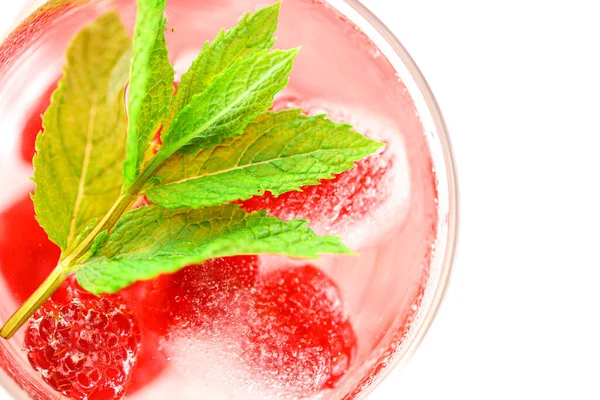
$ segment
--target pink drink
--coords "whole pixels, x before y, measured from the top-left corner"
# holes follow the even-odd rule
[[[350,364],[333,384],[316,383],[318,367],[305,366],[299,371],[285,367],[293,381],[281,380],[281,369],[244,361],[250,352],[244,343],[258,341],[247,332],[257,318],[251,290],[238,295],[245,299],[234,304],[234,318],[212,330],[181,329],[166,336],[154,335],[146,353],[144,376],[137,377],[135,398],[148,399],[207,397],[217,399],[321,398],[336,399],[360,397],[392,365],[407,358],[423,336],[442,295],[452,255],[455,224],[455,197],[450,156],[440,116],[424,82],[404,50],[398,47],[402,60],[371,26],[350,6],[355,2],[303,0],[286,0],[282,7],[276,47],[287,48],[302,46],[288,88],[276,98],[274,109],[303,107],[308,114],[326,113],[333,121],[353,124],[358,131],[388,144],[384,152],[359,165],[352,176],[341,177],[308,194],[293,194],[284,199],[255,198],[243,204],[248,210],[267,208],[281,218],[309,217],[317,233],[340,235],[349,246],[361,254],[355,257],[325,257],[315,264],[340,287],[342,311],[355,332],[357,345]],[[45,99],[44,92],[59,78],[65,49],[74,33],[97,16],[115,6],[128,27],[132,30],[136,3],[130,0],[92,1],[82,6],[65,2],[49,8],[26,22],[5,41],[0,51],[0,179],[3,189],[0,197],[0,251],[14,251],[16,255],[0,259],[0,323],[4,323],[27,294],[29,282],[44,278],[41,269],[52,267],[56,253],[32,222],[15,228],[21,219],[31,219],[31,215],[8,212],[32,189],[28,131],[36,132],[35,116]],[[169,0],[167,41],[178,79],[208,40],[212,39],[221,28],[234,26],[242,14],[270,3],[253,0]],[[23,351],[23,330],[12,339],[0,343],[0,377],[19,399],[25,392],[34,397],[59,398],[28,364]],[[262,256],[257,273],[261,277],[302,262]],[[21,251],[1,246],[17,231],[25,239]],[[41,246],[49,249],[25,262],[18,255],[38,251]],[[31,273],[19,272],[24,263]],[[355,23],[370,33],[363,33]]]

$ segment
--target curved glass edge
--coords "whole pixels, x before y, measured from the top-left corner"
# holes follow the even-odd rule
[[[447,289],[456,253],[459,223],[458,214],[459,205],[458,186],[454,157],[447,127],[440,108],[429,85],[415,62],[405,48],[385,24],[358,0],[324,0],[358,26],[374,43],[396,70],[401,81],[405,84],[419,114],[430,147],[438,181],[438,188],[447,186],[447,192],[441,191],[438,194],[440,202],[438,206],[438,237],[435,244],[443,244],[444,248],[434,252],[432,259],[432,268],[424,299],[415,319],[411,326],[408,334],[390,359],[386,360],[384,370],[361,387],[360,398],[366,398],[391,371],[403,367],[414,354],[426,335],[439,309]],[[443,160],[444,172],[439,169],[439,157]]]
[[[55,7],[62,6],[69,3],[80,4],[87,0],[29,0],[20,4],[11,25],[4,27],[2,32],[3,34],[1,37],[3,41],[13,32],[18,31],[20,27],[26,26],[30,19]]]
[[[421,116],[424,131],[434,134],[440,142],[446,171],[445,176],[448,189],[448,197],[446,231],[446,243],[439,274],[436,278],[435,287],[426,301],[419,311],[408,336],[403,343],[404,351],[398,351],[382,372],[363,388],[360,398],[365,398],[394,369],[403,367],[415,352],[427,333],[438,311],[447,289],[453,263],[455,259],[459,224],[458,215],[459,201],[455,162],[448,130],[440,108],[429,85],[417,65],[408,52],[386,25],[358,0],[328,0],[327,2],[357,25],[375,44],[390,61],[409,91]],[[66,4],[70,2],[83,3],[88,0],[51,0],[47,3],[43,0],[34,0],[22,5],[17,22],[6,31],[2,38],[2,48],[12,32],[18,31],[27,24],[31,16],[44,12],[45,9]],[[4,371],[0,370],[0,384],[13,398],[24,398],[25,394],[18,386]],[[427,110],[427,119],[423,110]],[[436,252],[433,257],[440,257]]]
[[[0,370],[0,397],[3,393],[2,392],[3,389],[11,398],[17,399],[21,399],[25,400],[27,398],[25,392],[2,370]]]
[[[8,63],[12,57],[9,52],[3,51],[12,44],[19,42],[12,40],[26,33],[26,29],[36,17],[61,6],[71,3],[78,4],[83,3],[83,0],[29,0],[17,5],[18,9],[13,20],[10,25],[5,26],[0,33],[0,53],[3,53],[0,58],[0,69],[3,62]],[[10,397],[16,400],[18,399],[27,400],[30,396],[0,367],[0,390],[4,390]],[[0,392],[0,397],[4,393]]]

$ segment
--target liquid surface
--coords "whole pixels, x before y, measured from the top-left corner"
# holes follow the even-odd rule
[[[362,33],[322,2],[305,0],[288,0],[283,4],[278,47],[303,46],[288,90],[277,97],[274,109],[303,107],[308,114],[327,113],[333,121],[353,124],[358,131],[389,144],[382,152],[359,163],[355,169],[319,186],[274,198],[268,194],[242,203],[247,210],[268,209],[281,218],[308,218],[317,233],[340,235],[359,257],[326,257],[313,266],[279,257],[260,257],[252,260],[216,261],[225,273],[215,274],[214,265],[190,267],[179,276],[165,277],[127,289],[123,297],[142,325],[142,348],[129,390],[134,398],[193,398],[199,392],[216,399],[308,398],[314,395],[340,399],[372,378],[377,366],[402,339],[419,304],[427,276],[437,221],[435,179],[424,134],[408,93],[391,67]],[[2,115],[0,181],[7,190],[0,193],[0,304],[1,323],[49,272],[59,254],[35,222],[29,200],[32,144],[50,88],[59,76],[63,50],[72,32],[111,2],[99,2],[68,16],[71,23],[52,27],[1,75],[0,105],[6,110]],[[225,26],[233,26],[242,13],[265,4],[251,0],[190,2],[171,0],[167,12],[173,32],[167,37],[171,56],[180,77],[204,43]],[[0,343],[0,366],[11,369],[23,383],[36,379],[21,352],[23,337],[18,334],[7,347]],[[131,1],[116,1],[125,21],[131,26],[135,9]],[[37,66],[43,61],[46,68],[41,72]]]

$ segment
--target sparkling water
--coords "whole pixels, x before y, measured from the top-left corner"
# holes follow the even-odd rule
[[[310,115],[327,113],[332,120],[353,125],[357,130],[388,145],[365,170],[377,170],[380,182],[360,181],[368,190],[358,196],[353,190],[356,180],[350,180],[336,192],[329,203],[308,199],[303,210],[291,200],[293,210],[284,205],[272,212],[283,218],[303,217],[302,213],[311,209],[311,225],[318,233],[339,235],[359,255],[346,257],[326,256],[316,263],[340,288],[344,314],[351,322],[357,336],[358,350],[348,370],[336,387],[315,392],[318,364],[311,371],[299,370],[294,382],[285,382],[273,373],[243,361],[247,358],[248,324],[255,312],[251,299],[253,287],[238,295],[249,296],[237,310],[227,310],[237,316],[209,334],[192,329],[182,329],[160,338],[158,349],[165,358],[165,369],[131,397],[140,399],[189,398],[234,399],[295,399],[309,397],[338,399],[354,391],[374,373],[373,369],[394,346],[398,346],[419,306],[428,274],[438,221],[435,179],[430,153],[420,120],[410,95],[390,64],[364,34],[325,2],[314,0],[285,0],[282,6],[277,48],[302,47],[288,88],[277,96],[274,109],[302,108]],[[0,72],[0,209],[5,210],[33,189],[31,163],[22,157],[23,129],[46,89],[59,78],[68,41],[77,30],[96,16],[113,7],[118,10],[127,26],[132,29],[135,13],[134,0],[92,1],[84,6],[65,6],[21,33],[22,40],[11,48],[5,47]],[[252,0],[170,0],[167,9],[167,41],[177,77],[185,72],[206,41],[214,37],[221,28],[234,26],[245,11],[253,11],[271,2]],[[0,343],[0,365],[32,392],[52,393],[35,376],[21,351],[23,337],[21,332],[9,341]],[[4,322],[19,304],[7,286],[9,276],[0,277],[0,322]],[[262,256],[260,266],[261,276],[290,264],[304,264],[280,257]],[[10,230],[0,218],[0,242]],[[0,266],[4,272],[11,266]]]

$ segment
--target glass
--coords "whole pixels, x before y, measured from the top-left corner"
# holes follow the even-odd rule
[[[339,285],[359,339],[359,355],[338,388],[324,392],[327,399],[362,398],[395,366],[405,363],[421,342],[439,306],[447,284],[455,249],[457,224],[457,193],[451,149],[442,115],[426,82],[407,52],[387,28],[363,5],[355,0],[285,0],[282,10],[278,46],[285,47],[303,46],[292,76],[290,88],[283,100],[297,105],[297,97],[319,99],[318,106],[336,114],[338,104],[344,105],[338,116],[366,129],[389,131],[404,144],[404,154],[398,162],[405,167],[396,181],[402,188],[386,211],[391,213],[389,226],[376,228],[386,236],[361,249],[361,257],[350,259],[325,259],[323,266]],[[65,49],[72,35],[84,24],[115,4],[128,27],[133,25],[135,2],[131,0],[59,1],[30,1],[24,5],[19,20],[39,8],[5,38],[0,51],[0,178],[4,194],[0,194],[0,210],[6,207],[14,193],[30,189],[29,168],[17,161],[20,132],[33,102],[59,77]],[[243,12],[265,4],[259,0],[209,0],[194,2],[190,0],[169,0],[167,11],[169,23],[176,27],[174,39],[168,41],[178,75],[184,71],[205,40],[212,38],[221,27],[233,25]],[[22,332],[12,339],[0,342],[0,382],[16,399],[39,395],[45,398],[60,398],[35,375],[21,350]],[[0,322],[4,322],[17,305],[0,277]],[[356,237],[347,237],[350,245]]]

